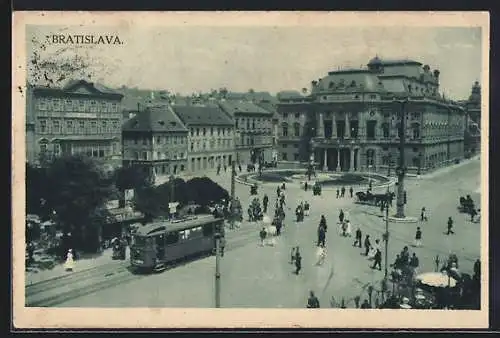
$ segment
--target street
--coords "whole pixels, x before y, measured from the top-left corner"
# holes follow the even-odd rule
[[[221,307],[304,308],[306,303],[309,290],[314,290],[322,307],[330,307],[330,301],[333,296],[338,306],[343,297],[347,307],[354,307],[352,299],[359,294],[361,301],[368,298],[366,288],[371,283],[377,290],[384,275],[384,261],[382,261],[382,271],[370,269],[372,262],[362,255],[365,249],[352,247],[354,237],[341,237],[337,224],[339,209],[349,212],[353,234],[359,225],[364,237],[369,234],[373,243],[377,239],[381,240],[383,251],[382,234],[385,230],[385,222],[378,207],[355,204],[354,199],[348,197],[336,199],[334,190],[324,188],[322,196],[313,196],[311,190],[307,192],[289,183],[286,190],[287,210],[284,229],[275,246],[260,247],[259,234],[260,224],[244,222],[228,239],[228,247],[233,237],[240,245],[227,251],[221,261]],[[396,255],[407,244],[411,253],[415,252],[420,260],[419,272],[434,271],[436,254],[442,261],[452,252],[458,256],[461,271],[472,274],[473,262],[480,257],[480,224],[470,222],[470,216],[457,212],[458,198],[469,193],[476,204],[480,205],[480,160],[471,160],[466,163],[424,179],[411,178],[405,179],[408,198],[405,214],[419,218],[421,207],[426,207],[429,219],[426,223],[389,223],[389,264],[393,262]],[[63,307],[214,307],[214,286],[215,256],[191,262],[161,273],[138,279],[59,304]],[[326,216],[328,228],[326,241],[328,256],[322,266],[315,266],[317,227],[322,214]],[[311,205],[311,215],[306,217],[304,222],[296,224],[294,210],[298,203],[308,200]],[[259,199],[266,193],[269,197],[270,215],[273,214],[277,184],[261,184],[259,188]],[[294,267],[290,262],[290,251],[293,246],[299,246],[302,257],[302,269],[299,275],[292,274]],[[242,202],[245,217],[248,203],[251,199],[248,186],[236,183],[236,194]],[[211,178],[230,191],[230,171]],[[422,228],[422,247],[417,248],[411,247],[417,226]],[[454,221],[454,235],[445,235],[447,219],[450,215]],[[395,203],[389,213],[395,214]]]

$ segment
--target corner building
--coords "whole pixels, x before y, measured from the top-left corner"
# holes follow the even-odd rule
[[[115,166],[121,165],[122,154],[121,145],[121,132],[122,116],[120,107],[123,95],[102,85],[82,80],[71,80],[64,86],[60,88],[53,88],[37,86],[28,88],[26,112],[26,124],[27,162],[37,163],[43,158],[49,159],[63,155],[82,154],[98,159],[104,164]]]
[[[389,171],[399,164],[399,137],[401,112],[405,119],[405,163],[409,172],[424,171],[449,164],[464,157],[464,128],[465,118],[464,109],[454,102],[444,99],[439,93],[439,70],[431,71],[429,66],[413,60],[382,60],[376,57],[370,61],[365,69],[348,69],[333,71],[316,81],[312,81],[311,96],[292,95],[281,98],[278,108],[281,121],[280,146],[281,160],[290,160],[288,149],[294,149],[293,160],[304,162],[313,160],[320,169],[326,171]]]

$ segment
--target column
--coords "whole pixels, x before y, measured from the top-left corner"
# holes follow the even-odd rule
[[[337,137],[337,128],[336,115],[334,111],[332,114],[332,139],[336,139]]]
[[[354,149],[350,149],[350,166],[349,171],[354,171],[354,157],[355,153]]]
[[[346,111],[345,116],[345,138],[350,138],[351,132],[350,127],[349,116],[349,115]]]
[[[318,128],[317,132],[317,136],[320,137],[324,137],[324,127],[323,114],[321,113],[319,113],[319,119],[317,128]]]
[[[323,171],[328,171],[327,156],[327,148],[325,148],[324,151],[324,156]]]
[[[337,163],[336,170],[337,172],[340,171],[341,167],[340,169],[340,164],[341,148],[337,148]]]
[[[357,160],[357,170],[360,171],[361,171],[361,151],[359,147],[356,152]]]

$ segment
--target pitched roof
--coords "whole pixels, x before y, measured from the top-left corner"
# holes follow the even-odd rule
[[[270,115],[273,113],[251,102],[245,101],[226,101],[219,104],[222,109],[227,112],[230,116],[234,116],[237,113],[248,113],[253,114]]]
[[[86,80],[81,79],[79,80],[70,80],[64,85],[62,89],[66,91],[70,91],[74,88],[80,85],[82,85],[95,88],[98,91],[102,93],[120,95],[121,93],[99,83],[91,82],[86,81]]]
[[[211,106],[183,105],[173,105],[172,108],[182,121],[187,125],[222,125],[233,126],[234,124],[231,118],[223,111],[219,107]]]
[[[123,131],[160,132],[186,132],[187,130],[183,123],[168,105],[162,106],[154,106],[148,107],[143,111],[140,112],[123,124],[122,129]]]

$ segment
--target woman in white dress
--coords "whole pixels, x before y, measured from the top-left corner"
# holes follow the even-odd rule
[[[68,271],[73,271],[74,267],[74,261],[73,256],[72,249],[69,249],[66,257],[65,266],[65,270]]]
[[[352,232],[351,223],[349,220],[346,220],[346,236],[350,237],[352,236]]]
[[[326,258],[327,254],[327,252],[326,247],[319,246],[317,249],[316,256],[317,260],[315,265],[319,266],[323,264]]]

